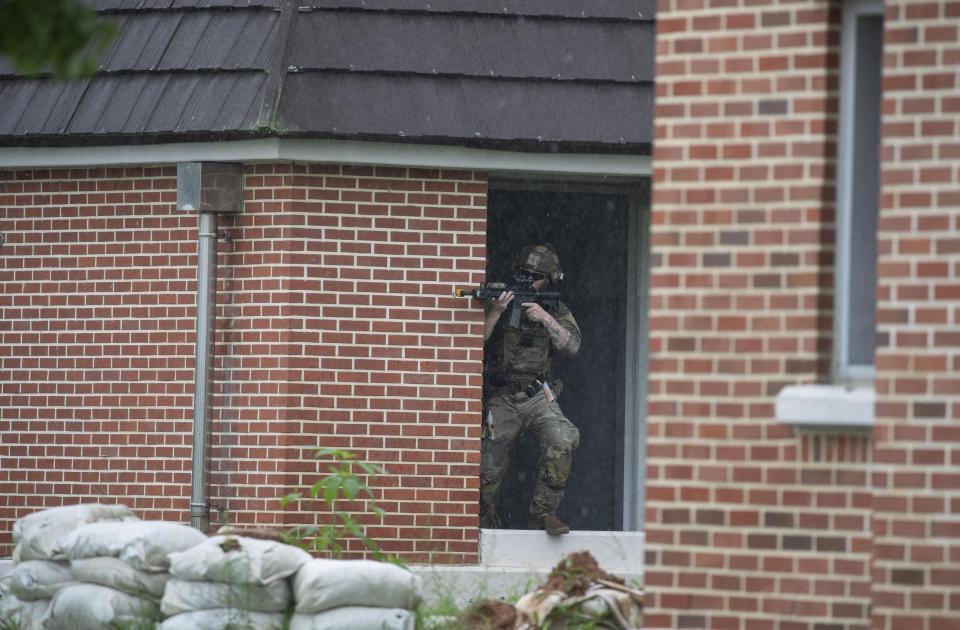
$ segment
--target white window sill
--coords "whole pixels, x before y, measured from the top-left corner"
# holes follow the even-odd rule
[[[870,429],[874,426],[876,394],[873,385],[859,386],[821,385],[797,385],[784,387],[777,395],[775,406],[775,415],[778,423],[809,429],[830,428]]]

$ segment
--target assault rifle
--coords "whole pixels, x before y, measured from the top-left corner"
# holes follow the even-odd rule
[[[510,312],[509,325],[514,328],[519,328],[524,309],[522,303],[536,302],[546,309],[556,311],[559,306],[560,296],[560,291],[538,291],[532,287],[533,277],[529,272],[522,270],[515,274],[510,283],[492,282],[482,284],[476,289],[471,290],[458,288],[454,290],[454,297],[471,297],[482,300],[495,300],[505,291],[513,291],[514,297],[509,306]]]

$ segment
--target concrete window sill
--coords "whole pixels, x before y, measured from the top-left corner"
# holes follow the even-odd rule
[[[798,385],[784,387],[777,395],[775,406],[776,422],[806,429],[828,429],[835,428],[864,429],[869,430],[874,426],[875,410],[875,390],[872,385],[852,386],[830,385]]]

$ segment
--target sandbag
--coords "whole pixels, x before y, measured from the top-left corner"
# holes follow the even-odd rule
[[[305,563],[311,559],[310,554],[300,548],[274,541],[243,537],[218,535],[210,538],[200,544],[185,551],[170,554],[170,573],[178,579],[197,581],[207,580],[235,584],[268,584],[294,574]]]
[[[11,581],[9,573],[0,576],[0,622],[5,622],[12,623],[15,627],[19,627],[21,600],[11,591]]]
[[[16,545],[13,558],[14,562],[36,559],[49,559],[53,556],[58,539],[77,528],[88,523],[103,521],[111,521],[138,520],[130,508],[122,505],[81,504],[48,509],[36,512],[17,520],[13,528],[13,539]]]
[[[153,599],[159,601],[163,594],[165,585],[171,575],[164,573],[139,571],[118,558],[108,557],[99,557],[73,560],[70,564],[70,571],[75,581],[96,584],[113,588],[130,594]]]
[[[30,560],[15,565],[9,573],[10,581],[10,589],[17,598],[23,601],[29,601],[41,599],[49,600],[62,588],[74,582],[69,566],[65,563],[41,560]]]
[[[156,630],[283,630],[284,613],[268,613],[231,609],[213,609],[192,611],[173,615],[156,626]]]
[[[290,619],[289,630],[415,630],[415,615],[407,610],[396,608],[342,607],[311,615],[296,613]]]
[[[421,579],[409,571],[394,564],[368,560],[343,560],[313,559],[302,566],[294,578],[295,611],[304,614],[314,614],[333,608],[348,606],[413,609],[421,600]]]
[[[166,616],[197,610],[221,608],[232,608],[260,612],[283,612],[287,609],[291,596],[289,583],[285,580],[276,581],[268,585],[247,584],[243,585],[198,581],[188,581],[172,578],[167,583],[161,603],[161,610]]]
[[[136,569],[143,571],[166,571],[169,566],[168,554],[194,547],[208,538],[196,529],[175,523],[155,521],[119,522],[101,522],[84,525],[61,538],[56,547],[57,557],[64,557],[72,560],[104,556],[117,557]]]
[[[10,588],[10,573],[5,573],[0,576],[0,621],[10,616],[5,611],[8,609],[20,608],[20,601]]]
[[[159,609],[153,602],[107,587],[91,584],[75,584],[59,591],[52,600],[43,624],[49,629],[90,630],[114,630],[118,628],[137,628],[152,627],[154,621],[160,618]]]
[[[41,600],[21,601],[18,608],[19,624],[20,630],[40,630],[44,629],[43,622],[48,612],[50,606],[51,600],[47,599]]]
[[[4,627],[3,623],[10,624],[6,627],[20,628],[20,615],[21,601],[15,595],[10,594],[0,598],[0,627]]]

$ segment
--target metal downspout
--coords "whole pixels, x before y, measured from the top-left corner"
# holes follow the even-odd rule
[[[205,533],[209,526],[209,511],[208,507],[209,487],[208,454],[209,446],[212,373],[214,354],[214,334],[216,300],[218,215],[214,212],[199,212],[199,222],[197,276],[195,374],[192,468],[192,482],[190,503],[191,513],[191,526]]]

